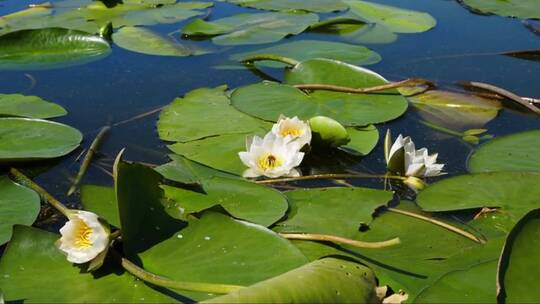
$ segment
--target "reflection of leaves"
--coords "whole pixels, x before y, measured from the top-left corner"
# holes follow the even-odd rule
[[[371,270],[365,266],[352,262],[334,258],[325,258],[305,265],[281,275],[239,290],[232,293],[203,302],[204,303],[341,303],[345,302],[366,303],[378,303],[375,290],[375,278]]]

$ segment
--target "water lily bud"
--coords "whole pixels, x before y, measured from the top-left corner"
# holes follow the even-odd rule
[[[328,117],[322,116],[317,116],[310,119],[309,122],[311,128],[312,136],[312,142],[315,144],[333,147],[338,147],[347,144],[350,140],[349,135],[345,127],[335,120]]]
[[[76,210],[70,215],[67,223],[60,229],[61,237],[57,243],[59,249],[67,255],[67,260],[73,263],[81,264],[92,260],[97,257],[100,253],[106,250],[109,244],[109,229],[100,222],[97,215],[91,212]]]

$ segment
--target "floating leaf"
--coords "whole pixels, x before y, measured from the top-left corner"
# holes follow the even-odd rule
[[[493,279],[496,275],[497,269],[497,259],[477,264],[466,269],[453,271],[444,275],[423,291],[413,300],[418,303],[491,303],[495,302],[496,294],[496,287]]]
[[[346,128],[350,138],[350,142],[343,146],[339,147],[339,149],[351,154],[360,156],[364,156],[370,153],[375,147],[379,139],[379,133],[376,127],[372,125],[363,128],[353,127]]]
[[[375,290],[375,277],[370,269],[362,265],[352,262],[334,258],[325,258],[305,265],[281,275],[220,297],[206,301],[202,303],[344,303],[348,302],[355,303],[378,303]]]
[[[13,237],[0,261],[0,284],[6,301],[12,302],[20,301],[46,303],[107,303],[118,302],[122,303],[175,302],[173,298],[152,289],[117,266],[109,265],[106,270],[100,271],[97,277],[92,273],[83,271],[69,262],[54,243],[59,239],[60,235],[33,228],[21,226],[15,226]]]
[[[348,13],[343,15],[335,17],[331,17],[314,24],[310,28],[311,31],[321,34],[326,34],[337,35],[346,41],[354,43],[378,44],[391,43],[397,40],[397,35],[381,24],[367,23],[364,20],[353,14]]]
[[[388,83],[383,77],[369,70],[337,61],[322,59],[312,59],[298,64],[285,74],[285,84],[266,82],[250,85],[236,89],[231,96],[232,105],[244,112],[265,120],[274,120],[281,114],[288,116],[298,116],[302,119],[308,119],[314,116],[328,116],[347,126],[360,126],[392,120],[403,114],[407,107],[407,101],[395,90],[387,90],[382,93],[362,94],[355,94],[317,90],[307,93],[292,86],[298,84],[325,84],[359,88],[375,86]]]
[[[472,95],[438,90],[430,90],[421,94],[412,96],[408,98],[421,117],[431,123],[451,129],[462,131],[468,129],[481,127],[496,117],[502,106],[498,100],[490,99]],[[407,95],[408,89],[400,89],[401,93]]]
[[[152,31],[144,28],[132,27],[124,27],[113,34],[113,41],[120,47],[134,52],[151,55],[166,56],[181,56],[179,57],[201,54],[205,51],[193,49],[176,42],[171,39],[167,39]]]
[[[157,124],[159,135],[162,140],[185,142],[197,139],[224,134],[243,133],[251,133],[262,130],[270,130],[271,124],[252,117],[241,112],[232,107],[228,98],[225,92],[227,86],[221,86],[216,88],[199,88],[188,93],[182,98],[175,99],[169,106],[165,107],[161,113]],[[278,119],[277,115],[274,119]]]
[[[248,14],[240,14],[208,22],[198,19],[192,21],[182,28],[182,32],[186,35],[193,36],[209,36],[220,35],[211,39],[215,44],[222,45],[234,45],[257,44],[275,42],[280,40],[290,34],[296,35],[302,32],[312,24],[318,22],[318,16],[310,13],[305,14],[299,13],[271,12],[270,13]]]
[[[467,7],[474,11],[478,11],[484,13],[500,15],[502,16],[515,17],[522,19],[536,19],[540,18],[540,8],[536,0],[514,0],[496,1],[474,0],[463,0],[462,3]]]
[[[311,0],[307,1],[299,0],[225,0],[225,1],[247,7],[264,10],[281,11],[304,11],[322,13],[327,13],[345,10],[349,7],[339,0]]]
[[[514,223],[526,213],[538,206],[538,197],[540,197],[540,187],[537,186],[540,173],[512,172],[492,172],[490,173],[480,173],[453,177],[442,180],[431,185],[417,195],[417,203],[424,211],[449,211],[487,207],[490,208],[502,208],[501,212],[507,213]]]
[[[255,223],[266,226],[270,226],[285,215],[288,208],[287,199],[277,190],[238,178],[232,178],[216,176],[208,179],[201,179],[201,189],[197,189],[198,191],[163,185],[165,196],[168,200],[168,209],[172,209],[177,210],[178,218],[185,219],[189,214],[198,212],[218,205],[222,207],[235,218],[243,219]],[[169,214],[174,214],[170,210]]]
[[[0,118],[0,162],[17,161],[22,161],[53,158],[63,156],[69,153],[79,146],[82,139],[82,134],[77,130],[71,127],[59,123],[36,119],[20,118]]]
[[[398,33],[415,33],[427,31],[436,25],[436,20],[430,15],[426,13],[380,4],[365,1],[351,0],[345,0],[344,2],[349,5],[351,13],[370,23],[376,23],[384,26],[393,32]]]
[[[272,54],[294,59],[300,61],[316,58],[324,58],[337,60],[357,65],[367,65],[379,62],[381,58],[379,54],[363,46],[338,42],[311,40],[299,40],[270,47],[247,52],[239,53],[231,55],[230,59],[236,61],[241,61],[248,57],[258,54]],[[273,67],[282,67],[285,66],[281,63],[270,61],[259,61],[258,65]]]
[[[192,220],[186,228],[179,231],[140,255],[146,270],[173,279],[183,281],[229,284],[247,286],[255,283],[281,274],[307,263],[305,256],[288,241],[262,226],[234,220],[222,214],[210,212],[205,212],[200,220]],[[202,298],[209,298],[205,293]]]
[[[0,175],[0,245],[6,243],[11,237],[13,225],[19,224],[22,225],[30,225],[34,222],[38,215],[40,210],[40,198],[37,193],[27,188],[13,182],[6,176]]]
[[[536,273],[540,270],[540,266],[536,254],[540,249],[540,243],[537,238],[540,233],[540,209],[535,209],[527,214],[517,223],[508,236],[499,261],[499,268],[497,274],[497,282],[499,287],[498,296],[500,303],[536,303],[538,298],[533,291],[538,289],[540,285],[537,280],[531,280],[531,274]]]
[[[540,171],[540,163],[537,156],[540,155],[540,130],[532,130],[513,134],[494,139],[484,144],[469,157],[468,164],[468,168],[470,172],[511,171]]]
[[[107,41],[100,37],[80,31],[60,28],[48,28],[44,29],[25,30],[14,32],[0,36],[0,69],[18,70],[39,69],[62,67],[81,64],[100,59],[110,53],[110,47]]]
[[[14,116],[34,118],[50,118],[62,116],[67,113],[65,109],[59,105],[46,101],[37,96],[32,96],[17,94],[0,94],[0,116]]]
[[[287,219],[277,224],[277,229],[281,232],[307,233],[330,234],[349,238],[355,235],[362,224],[367,225],[371,222],[373,214],[378,207],[385,206],[393,197],[392,192],[365,188],[354,187],[356,188],[322,188],[290,191],[286,192],[291,208]]]
[[[115,188],[103,186],[89,185],[85,185],[81,187],[81,203],[84,209],[95,213],[112,225],[120,228],[120,223],[117,204],[114,189]]]

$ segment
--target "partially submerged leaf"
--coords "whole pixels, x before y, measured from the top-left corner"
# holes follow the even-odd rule
[[[119,46],[125,49],[135,52],[149,55],[168,56],[180,56],[180,57],[200,54],[204,53],[204,51],[185,46],[171,39],[166,38],[148,29],[136,27],[124,27],[113,34],[113,41]]]
[[[13,182],[5,175],[0,175],[0,245],[6,243],[11,237],[13,225],[31,225],[38,216],[40,209],[40,198],[38,194],[27,188]]]
[[[537,158],[540,154],[540,130],[531,130],[512,134],[494,139],[484,144],[472,154],[468,160],[468,167],[469,171],[475,173],[480,172],[503,171],[540,171],[540,163]]]
[[[540,7],[536,0],[514,0],[496,1],[474,0],[463,0],[462,3],[467,7],[476,12],[477,11],[484,13],[500,15],[502,16],[515,17],[523,19],[536,19],[540,18]]]
[[[339,0],[311,0],[307,1],[301,0],[225,0],[225,1],[237,4],[242,6],[264,10],[281,11],[304,11],[322,13],[329,13],[344,10],[348,8],[346,4]]]
[[[0,162],[24,161],[53,158],[63,156],[69,153],[78,147],[82,139],[82,135],[78,130],[63,124],[38,119],[20,118],[0,118],[0,157]]]
[[[110,53],[110,47],[107,41],[101,37],[80,31],[61,28],[44,28],[46,29],[23,30],[6,34],[0,37],[0,69],[17,70],[43,69],[76,65],[100,59],[106,56]]]
[[[0,94],[0,116],[12,116],[34,118],[42,118],[42,119],[63,116],[68,112],[64,108],[59,105],[46,101],[37,96],[24,95],[18,94]]]
[[[377,303],[375,277],[370,269],[360,264],[336,258],[323,258],[278,276],[220,297],[201,302],[203,303]]]

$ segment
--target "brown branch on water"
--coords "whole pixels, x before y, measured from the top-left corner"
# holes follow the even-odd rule
[[[486,90],[494,93],[504,97],[521,105],[521,106],[525,107],[534,113],[540,116],[540,108],[537,107],[529,102],[531,100],[537,100],[532,98],[523,98],[509,91],[499,87],[489,84],[480,82],[470,81],[465,82],[460,83],[467,87]]]
[[[164,106],[160,106],[156,108],[151,110],[144,113],[139,114],[127,119],[113,124],[112,126],[114,127],[129,123],[139,119],[141,119],[154,114],[160,111],[164,108]]]
[[[417,78],[411,78],[400,81],[387,83],[387,84],[370,87],[362,88],[354,88],[334,85],[324,84],[304,84],[294,85],[295,88],[303,90],[322,90],[338,92],[347,93],[351,93],[360,94],[380,92],[385,90],[398,88],[403,87],[424,86],[426,87],[424,91],[426,91],[436,86],[430,81],[425,79]]]
[[[336,236],[332,235],[317,234],[303,233],[279,233],[280,236],[287,239],[296,240],[321,241],[331,242],[338,244],[344,244],[360,248],[364,248],[373,249],[383,248],[400,244],[400,238],[394,238],[386,241],[374,242],[370,242],[354,240]]]
[[[523,25],[533,33],[539,36],[540,36],[540,28],[538,27],[526,20],[525,20],[521,22],[523,23]]]

